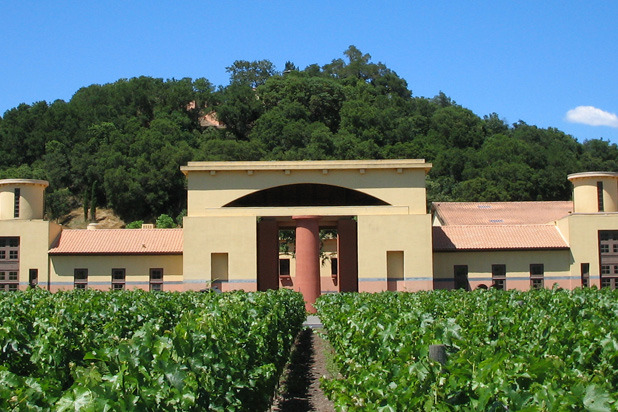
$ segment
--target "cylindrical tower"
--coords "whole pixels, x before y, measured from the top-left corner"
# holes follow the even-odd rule
[[[0,182],[0,220],[10,220],[17,219],[22,220],[43,219],[44,209],[44,192],[49,183],[43,180],[25,179],[2,179]]]
[[[574,187],[573,191],[574,213],[618,212],[618,173],[612,172],[582,172],[568,175],[568,178],[572,183]]]

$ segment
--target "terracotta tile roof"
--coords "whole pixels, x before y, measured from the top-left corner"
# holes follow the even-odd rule
[[[446,251],[483,250],[518,250],[541,249],[565,249],[569,247],[556,226],[552,225],[463,225],[459,226],[433,226],[433,252]]]
[[[70,230],[62,230],[60,237],[53,242],[49,255],[98,255],[119,254],[123,255],[174,254],[183,254],[183,242],[182,229],[118,229]]]
[[[432,208],[435,212],[442,225],[510,225],[545,224],[560,219],[573,211],[573,201],[536,201],[534,202],[441,202],[433,203]]]

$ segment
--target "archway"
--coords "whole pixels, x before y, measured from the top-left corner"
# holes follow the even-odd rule
[[[362,192],[343,187],[333,185],[306,183],[273,187],[257,191],[239,198],[223,206],[226,207],[286,207],[305,206],[309,207],[314,206],[384,206],[389,204],[380,199]]]

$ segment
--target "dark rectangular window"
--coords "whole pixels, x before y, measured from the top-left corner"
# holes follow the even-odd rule
[[[581,266],[581,277],[582,287],[589,287],[589,272],[590,264],[588,263],[582,263]]]
[[[503,290],[506,289],[506,265],[502,264],[493,264],[492,267],[492,285],[494,288]]]
[[[86,289],[88,284],[88,269],[82,268],[76,268],[78,269],[74,269],[74,289]]]
[[[531,289],[542,289],[544,286],[544,264],[530,264],[530,285]]]
[[[290,276],[290,259],[279,259],[279,275],[282,276],[286,277]]]
[[[454,265],[454,289],[460,289],[469,290],[468,273],[468,265]]]
[[[149,282],[150,288],[149,286],[150,291],[162,291],[163,289],[163,269],[161,268],[151,268],[149,272],[150,272],[149,277]]]
[[[112,289],[115,290],[120,290],[125,289],[126,279],[126,269],[122,268],[114,268],[116,269],[112,269]]]
[[[20,210],[20,199],[21,195],[20,192],[20,188],[15,188],[14,193],[14,218],[18,218],[20,214],[19,212]]]
[[[36,286],[38,283],[38,269],[29,269],[29,286],[32,287]]]
[[[338,272],[338,258],[332,258],[330,259],[331,263],[331,276],[337,276]]]
[[[597,181],[597,195],[598,205],[598,209],[599,213],[604,211],[604,207],[603,188],[603,182],[599,181],[598,183]]]

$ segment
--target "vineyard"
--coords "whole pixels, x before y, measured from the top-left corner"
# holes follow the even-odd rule
[[[618,292],[609,290],[583,289],[564,291],[555,289],[525,292],[492,290],[471,292],[447,291],[422,292],[411,294],[386,292],[378,294],[334,294],[321,296],[317,303],[319,314],[335,352],[335,361],[341,377],[321,382],[326,393],[342,410],[377,410],[384,411],[423,410],[427,411],[480,410],[556,411],[569,410],[616,411],[618,396]],[[429,357],[429,347],[436,344],[444,345],[447,357],[443,364]]]
[[[0,294],[0,410],[110,411],[125,410],[264,410],[269,405],[294,340],[305,318],[304,303],[300,294],[286,290],[263,293],[152,293],[140,291],[103,292],[84,290],[50,294],[40,289],[26,292]]]

